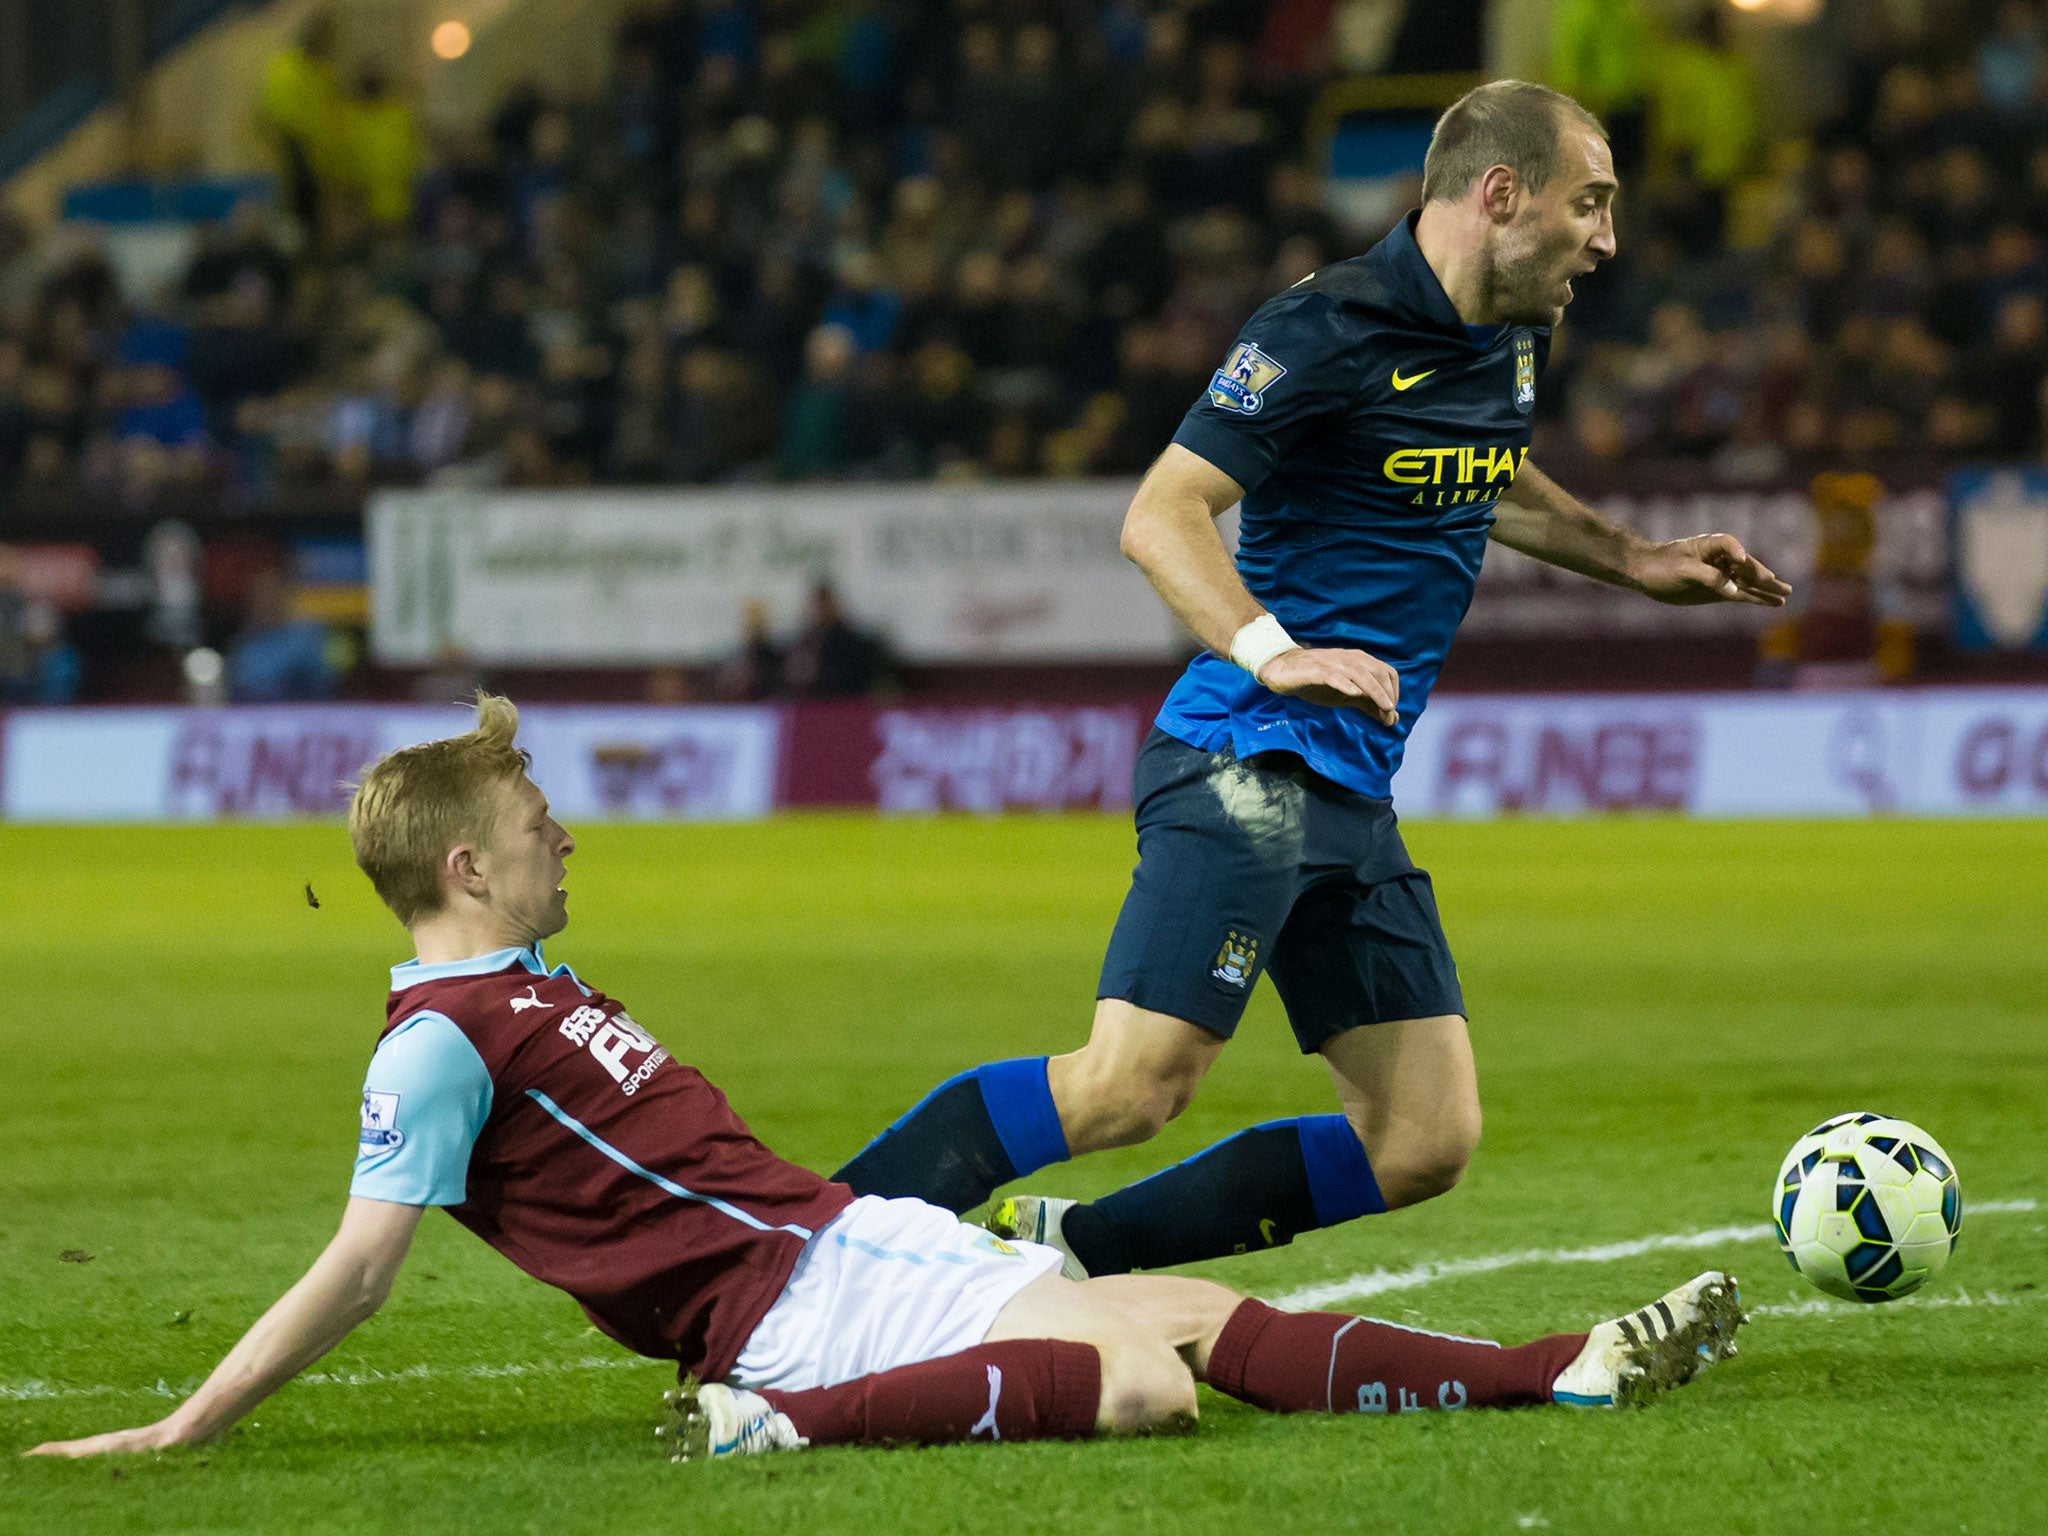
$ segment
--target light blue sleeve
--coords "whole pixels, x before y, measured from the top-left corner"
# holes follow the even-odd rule
[[[465,1200],[469,1158],[492,1105],[493,1085],[486,1066],[471,1042],[451,1020],[439,1013],[421,1012],[405,1020],[380,1042],[367,1072],[363,1097],[360,1139],[350,1195],[415,1206],[453,1206]]]

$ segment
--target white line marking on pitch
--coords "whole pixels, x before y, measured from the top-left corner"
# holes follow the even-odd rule
[[[300,1374],[295,1381],[312,1385],[362,1386],[435,1379],[494,1379],[633,1368],[661,1363],[637,1356],[580,1359],[563,1362],[535,1362],[448,1368],[419,1364],[401,1370],[315,1371]],[[197,1388],[197,1380],[174,1388],[161,1379],[152,1387],[126,1387],[106,1385],[62,1387],[40,1380],[0,1384],[0,1401],[46,1401],[109,1395],[128,1396],[152,1395],[180,1401]]]
[[[1401,1271],[1376,1270],[1301,1288],[1269,1299],[1269,1304],[1287,1310],[1311,1310],[1339,1301],[1425,1287],[1437,1281],[1536,1264],[1603,1263],[1660,1251],[1696,1249],[1769,1238],[1773,1230],[1767,1223],[1662,1235],[1573,1249],[1531,1249],[1467,1259],[1426,1262]],[[360,1386],[443,1379],[488,1379],[636,1368],[658,1363],[636,1356],[448,1368],[419,1364],[399,1370],[317,1371],[302,1374],[296,1381],[312,1385]],[[152,1386],[128,1387],[110,1385],[60,1386],[40,1379],[0,1384],[0,1402],[53,1401],[102,1396],[156,1396],[178,1401],[196,1390],[197,1381],[174,1388],[161,1379]],[[1749,1307],[1751,1316],[1868,1315],[1873,1308],[1814,1298],[1796,1303]],[[2001,1307],[2023,1303],[1998,1293],[1959,1293],[1909,1298],[1894,1304],[1939,1307]],[[2035,1212],[2039,1207],[2033,1198],[1985,1202],[1970,1207],[1965,1216]]]
[[[1381,1269],[1359,1272],[1343,1279],[1307,1285],[1268,1299],[1269,1304],[1286,1311],[1317,1310],[1337,1302],[1420,1288],[1440,1281],[1536,1264],[1604,1263],[1662,1251],[1701,1249],[1772,1238],[1773,1230],[1769,1223],[1725,1227],[1696,1232],[1659,1235],[1580,1248],[1530,1249],[1464,1259],[1428,1261],[1397,1272]],[[2035,1211],[2038,1203],[2030,1199],[1985,1202],[1966,1208],[1965,1217]]]
[[[1932,1295],[1909,1295],[1887,1305],[1910,1306],[1917,1308],[1995,1308],[2024,1305],[2048,1299],[2048,1295],[2012,1297],[1996,1292],[1985,1292],[1974,1295],[1965,1291]],[[1797,1302],[1746,1306],[1745,1313],[1751,1317],[1868,1316],[1879,1309],[1870,1305],[1815,1297]]]

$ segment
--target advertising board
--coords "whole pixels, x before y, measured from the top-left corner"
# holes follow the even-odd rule
[[[1398,806],[1409,816],[1569,815],[1616,812],[1669,812],[1708,817],[2048,814],[2048,689],[1871,690],[1821,694],[1443,696],[1433,701],[1410,742],[1394,787]]]
[[[385,493],[372,500],[368,516],[374,653],[386,664],[425,664],[452,650],[491,664],[600,665],[708,661],[736,648],[747,601],[764,601],[783,630],[797,626],[812,585],[830,579],[854,618],[883,632],[895,653],[914,662],[1154,659],[1179,654],[1184,643],[1177,625],[1118,547],[1130,487],[1119,482],[962,489],[930,486],[705,492]]]
[[[336,705],[195,709],[120,708],[17,711],[7,716],[0,766],[0,807],[8,820],[165,822],[336,817],[346,811],[350,784],[364,765],[385,751],[467,729],[471,712],[454,706]],[[771,708],[535,707],[522,709],[520,738],[559,816],[592,820],[738,819],[765,815],[772,807],[780,717]]]
[[[1404,816],[1467,818],[1645,813],[1719,817],[2048,815],[2048,688],[1987,688],[1752,694],[1439,696],[1416,729],[1394,787]],[[891,813],[1130,810],[1132,767],[1154,711],[1150,700],[1086,705],[884,706],[865,702],[748,706],[527,706],[520,734],[556,810],[567,821],[746,820],[781,808],[848,807]],[[386,750],[466,729],[469,712],[452,706],[335,705],[201,709],[89,708],[16,710],[0,718],[0,812],[7,820],[164,822],[339,817],[360,766]]]
[[[486,665],[638,665],[712,661],[737,648],[747,601],[764,601],[779,633],[797,628],[811,584],[829,578],[855,621],[880,633],[899,656],[914,663],[1172,661],[1195,647],[1120,549],[1120,529],[1135,486],[1118,480],[1013,485],[723,489],[694,491],[380,492],[368,512],[374,654],[388,665],[428,665],[455,651]],[[1489,550],[1464,633],[1479,638],[1754,634],[1773,618],[1748,604],[1672,607],[1578,577],[1496,545]],[[1602,512],[1651,539],[1723,530],[1736,536],[1797,586],[1813,572],[1817,526],[1805,483],[1742,487],[1673,483],[1588,492]],[[1871,576],[1889,613],[1922,628],[1945,626],[1948,602],[1948,506],[1939,487],[1904,483],[1879,497]],[[1220,523],[1227,541],[1234,539],[1235,513]]]

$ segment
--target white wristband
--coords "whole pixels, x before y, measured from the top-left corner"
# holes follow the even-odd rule
[[[1298,646],[1272,614],[1264,613],[1242,627],[1233,635],[1229,659],[1257,679],[1262,668],[1277,656]]]

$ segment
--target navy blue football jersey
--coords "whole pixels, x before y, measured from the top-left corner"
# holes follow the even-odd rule
[[[1536,384],[1549,352],[1548,328],[1465,326],[1415,242],[1413,212],[1367,254],[1325,267],[1257,311],[1173,439],[1244,486],[1237,567],[1248,589],[1303,646],[1361,648],[1395,668],[1401,678],[1398,725],[1389,728],[1359,710],[1320,706],[1272,693],[1227,660],[1206,651],[1192,662],[1157,716],[1162,730],[1203,750],[1295,751],[1319,774],[1369,796],[1383,798],[1472,596],[1498,497],[1511,484],[1528,450]]]

